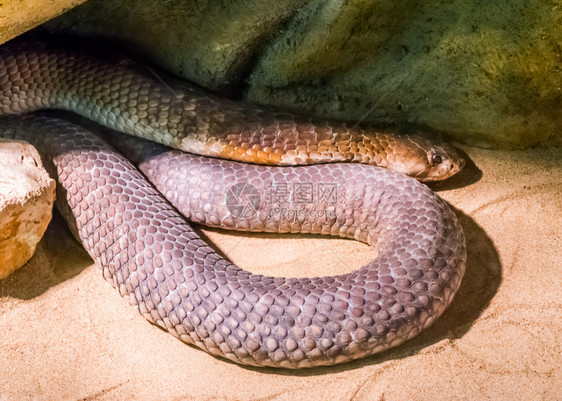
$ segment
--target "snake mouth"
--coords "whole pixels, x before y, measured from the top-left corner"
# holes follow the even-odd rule
[[[420,181],[425,182],[430,182],[441,181],[449,178],[455,175],[462,170],[465,164],[464,159],[460,158],[454,160],[448,159],[441,162],[437,165],[429,165],[424,169],[411,175]]]
[[[393,148],[393,157],[389,158],[389,162],[388,167],[410,176],[422,182],[429,182],[445,180],[456,174],[464,167],[465,163],[455,148],[439,140],[434,139],[424,135],[415,134],[413,135],[403,135],[397,139]]]
[[[400,153],[396,152],[394,159],[391,159],[387,167],[417,179],[418,181],[427,182],[441,181],[447,179],[456,174],[463,169],[465,162],[453,148],[431,145],[424,149],[420,146],[414,148],[410,148],[408,153]]]
[[[447,179],[461,171],[465,165],[465,161],[453,147],[444,143],[440,143],[432,146],[426,153],[427,167],[423,173],[420,181],[438,181]]]

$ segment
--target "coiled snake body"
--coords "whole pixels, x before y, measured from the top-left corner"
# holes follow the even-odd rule
[[[59,178],[58,206],[93,259],[103,268],[104,277],[148,319],[184,341],[241,364],[295,368],[336,364],[363,357],[402,343],[430,325],[450,303],[462,280],[466,258],[465,241],[459,222],[449,206],[426,186],[398,172],[363,164],[342,163],[289,167],[269,167],[204,157],[166,148],[159,144],[117,134],[110,140],[143,170],[144,177],[124,156],[78,125],[42,114],[0,119],[0,136],[28,140],[36,145],[50,171]],[[0,114],[17,114],[41,108],[67,108],[116,129],[207,156],[229,156],[235,160],[287,164],[346,160],[385,165],[427,180],[447,177],[463,166],[459,158],[443,146],[433,147],[424,141],[373,133],[361,128],[339,128],[273,115],[261,110],[218,99],[183,83],[174,83],[171,95],[165,86],[132,62],[91,57],[91,52],[22,40],[0,46]],[[333,277],[297,278],[270,277],[248,273],[222,258],[201,240],[178,211],[193,221],[217,227],[257,231],[331,234],[361,240],[379,248],[378,258],[352,273]],[[335,189],[335,196],[313,205],[291,197],[265,199],[276,182],[288,186],[306,183],[317,193],[322,184]],[[251,210],[245,212],[228,202],[228,194],[250,198]],[[282,208],[304,211],[289,219],[273,212]]]

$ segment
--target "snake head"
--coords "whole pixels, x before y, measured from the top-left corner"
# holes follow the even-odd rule
[[[394,148],[394,157],[388,167],[404,173],[417,179],[423,182],[428,182],[445,180],[459,172],[464,167],[465,161],[454,148],[444,142],[426,138],[418,135],[404,136],[398,140],[400,144]]]

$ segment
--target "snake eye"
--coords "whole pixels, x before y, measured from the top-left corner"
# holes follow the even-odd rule
[[[443,161],[442,157],[440,155],[436,154],[432,156],[432,161],[433,165],[437,165],[442,163]]]

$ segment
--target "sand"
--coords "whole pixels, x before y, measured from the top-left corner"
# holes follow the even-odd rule
[[[248,368],[217,359],[193,347],[187,346],[142,318],[102,277],[99,269],[71,236],[60,216],[56,215],[30,263],[0,283],[0,400],[117,400],[124,399],[147,400],[407,400],[555,400],[562,392],[562,298],[560,294],[562,257],[562,149],[538,149],[513,152],[463,148],[473,161],[457,178],[432,186],[458,210],[468,243],[468,268],[459,293],[441,319],[416,338],[390,351],[345,365],[297,371]],[[366,262],[375,253],[368,247],[355,241],[313,237],[257,235],[202,229],[203,233],[236,263],[254,272],[295,276],[343,273]]]

